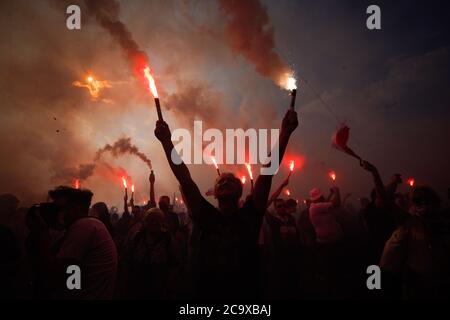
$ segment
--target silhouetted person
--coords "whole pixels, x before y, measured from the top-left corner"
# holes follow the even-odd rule
[[[259,271],[257,242],[262,219],[265,212],[273,175],[260,175],[256,181],[254,189],[241,208],[239,206],[239,200],[242,195],[242,182],[231,173],[223,173],[216,179],[214,193],[220,207],[216,208],[205,199],[191,176],[187,167],[183,162],[176,164],[172,161],[172,152],[174,146],[171,140],[171,133],[167,124],[163,121],[158,121],[156,125],[155,134],[163,146],[169,164],[183,191],[187,205],[191,211],[193,220],[201,230],[199,259],[196,270],[199,277],[198,290],[201,298],[234,298],[253,297],[257,296]],[[279,161],[281,162],[287,146],[290,135],[298,125],[297,114],[290,109],[283,120],[279,141]]]
[[[109,211],[107,206],[106,203],[102,202],[96,202],[91,208],[90,215],[98,218],[106,227],[113,238],[114,238],[114,232],[113,228]]]
[[[385,274],[386,283],[394,297],[401,296],[406,299],[450,299],[450,221],[440,213],[440,199],[434,190],[428,187],[415,187],[410,193],[410,218],[394,232],[385,246],[380,264]]]
[[[59,187],[49,192],[49,198],[53,200],[51,204],[52,212],[52,222],[49,226],[48,218],[44,209],[40,207],[29,214],[28,223],[31,232],[29,241],[35,244],[33,256],[36,260],[35,264],[39,277],[47,287],[53,298],[105,299],[112,299],[116,280],[117,258],[116,247],[106,227],[99,219],[88,216],[92,193],[88,190],[81,190],[68,187]],[[66,282],[68,277],[67,268],[72,265],[77,265],[81,271],[81,290],[68,290]],[[64,237],[55,252],[52,251],[49,227],[59,225],[66,229]]]
[[[129,278],[130,284],[130,298],[138,298],[161,299],[170,297],[170,289],[172,289],[170,281],[173,276],[176,258],[170,234],[165,225],[164,213],[159,208],[152,208],[145,214],[141,228],[130,244],[128,255],[127,253],[130,274]]]

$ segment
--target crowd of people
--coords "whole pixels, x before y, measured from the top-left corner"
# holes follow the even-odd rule
[[[385,186],[376,167],[364,160],[360,166],[372,176],[374,185],[369,197],[360,199],[361,208],[357,209],[346,203],[348,195],[342,198],[338,187],[333,186],[328,194],[317,188],[311,188],[308,200],[303,203],[281,197],[282,191],[289,183],[289,177],[270,195],[273,175],[259,175],[251,192],[244,200],[241,180],[231,173],[222,173],[215,182],[214,195],[218,203],[217,208],[205,199],[184,163],[177,165],[172,162],[171,154],[173,147],[169,126],[159,119],[154,133],[161,143],[171,169],[178,181],[187,212],[174,212],[174,204],[167,195],[155,200],[155,174],[149,174],[150,199],[145,206],[138,206],[125,196],[123,215],[114,214],[103,201],[91,205],[92,191],[62,186],[48,192],[50,202],[27,208],[19,207],[19,200],[11,194],[0,195],[0,297],[10,299],[195,299],[208,300],[241,299],[332,299],[354,298],[377,299],[450,298],[450,214],[448,204],[443,204],[435,190],[425,186],[415,186],[407,195],[397,191],[402,176],[395,174]],[[283,119],[279,139],[279,153],[281,162],[291,135],[298,126],[297,113],[290,109]],[[372,265],[381,267],[381,290],[369,290],[367,286],[367,267]],[[81,289],[74,289],[67,285],[68,267],[74,265],[81,269]]]

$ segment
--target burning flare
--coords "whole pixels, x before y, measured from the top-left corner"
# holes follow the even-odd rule
[[[289,196],[291,195],[291,193],[289,189],[286,189],[285,192],[286,195]]]
[[[246,181],[246,177],[244,176],[242,176],[241,179],[241,183],[244,185]]]
[[[211,156],[211,159],[216,169],[218,169],[218,165],[214,156]]]
[[[334,171],[330,171],[329,174],[329,176],[334,183],[336,180],[336,173]]]
[[[151,74],[150,69],[147,65],[144,70],[144,75],[148,82],[149,89],[151,92],[154,98],[158,98],[158,94],[155,81]]]
[[[80,188],[79,179],[76,179],[74,185],[75,189],[79,189]]]
[[[131,187],[132,194],[133,193],[135,192],[135,188],[134,183]]]
[[[290,172],[293,172],[294,168],[294,163],[293,159],[290,163]]]
[[[122,182],[125,189],[127,188],[127,182],[125,178],[126,177],[122,177]]]
[[[245,165],[247,169],[250,179],[253,180],[253,177],[251,165],[248,163],[245,164]]]
[[[407,180],[407,184],[411,187],[413,187],[415,184],[415,180],[412,178],[411,178]]]
[[[286,79],[283,82],[282,87],[284,87],[284,89],[291,91],[297,89],[297,83],[296,85],[297,80],[291,75],[288,75]]]

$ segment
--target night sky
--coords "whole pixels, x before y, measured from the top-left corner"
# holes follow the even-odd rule
[[[311,188],[316,186],[326,190],[330,184],[327,172],[335,169],[342,193],[352,192],[354,203],[359,197],[368,195],[372,187],[371,175],[360,168],[357,161],[331,147],[331,136],[339,122],[346,122],[351,129],[350,146],[365,159],[378,167],[386,184],[393,173],[402,173],[404,178],[414,177],[418,184],[430,185],[445,197],[450,184],[449,111],[450,99],[450,44],[449,31],[450,3],[446,1],[273,1],[263,0],[273,30],[276,54],[294,70],[299,79],[297,103],[300,125],[291,140],[287,156],[305,159],[302,169],[293,174],[289,188],[296,199],[304,199]],[[127,137],[152,160],[156,176],[156,195],[171,194],[179,189],[153,132],[157,116],[152,99],[134,77],[127,60],[117,43],[86,11],[82,1],[70,1],[82,7],[82,29],[74,31],[66,29],[65,1],[2,0],[0,4],[0,92],[2,113],[0,119],[0,193],[13,193],[25,204],[45,200],[47,190],[57,185],[70,183],[78,166],[92,162],[98,149],[123,137]],[[272,81],[258,73],[250,62],[229,48],[222,35],[227,19],[216,1],[174,0],[149,1],[130,0],[121,2],[120,18],[149,59],[159,86],[164,115],[171,128],[192,128],[194,119],[203,120],[205,128],[277,128],[289,104],[289,95]],[[102,164],[97,164],[94,174],[80,184],[94,192],[94,201],[105,201],[110,205],[120,205],[122,198],[121,181]],[[138,204],[147,200],[148,167],[136,157],[126,156],[115,158],[105,155],[104,160],[111,166],[124,168],[136,183]],[[73,81],[83,81],[89,73],[107,82],[112,86],[101,91],[99,99],[93,101],[86,89],[72,86]],[[212,187],[216,171],[209,165],[190,165],[191,173],[203,192]],[[374,3],[381,7],[382,30],[366,29],[366,7]],[[288,170],[284,165],[273,182],[276,187],[286,175]],[[244,174],[244,167],[228,166],[222,170]]]

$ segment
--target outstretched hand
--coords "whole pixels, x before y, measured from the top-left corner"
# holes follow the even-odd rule
[[[165,121],[161,120],[159,120],[156,122],[156,126],[154,131],[156,138],[162,142],[172,139],[171,138],[171,133],[168,125]]]
[[[290,134],[298,127],[298,121],[297,112],[291,109],[289,109],[285,115],[282,122],[282,130],[284,130]]]

